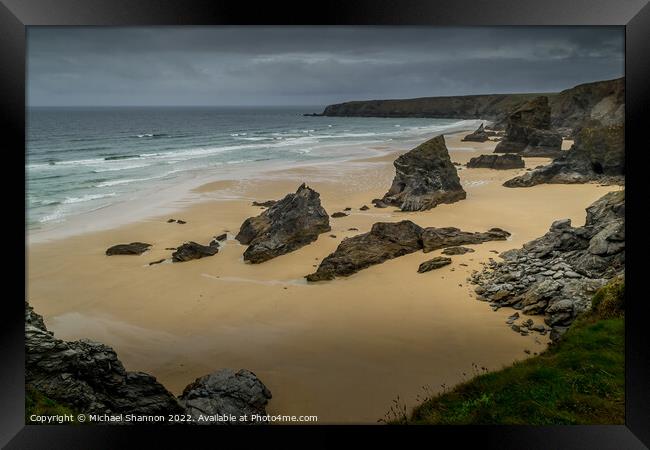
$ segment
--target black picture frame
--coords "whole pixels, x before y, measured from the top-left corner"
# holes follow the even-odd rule
[[[268,444],[280,438],[285,446],[293,444],[303,447],[336,446],[350,442],[352,433],[363,433],[363,438],[401,445],[440,444],[442,439],[456,446],[479,445],[483,448],[553,449],[562,448],[621,449],[647,448],[650,443],[650,350],[644,305],[643,255],[646,248],[640,226],[646,201],[642,181],[648,144],[646,128],[650,122],[650,6],[646,0],[543,0],[450,0],[435,2],[423,0],[391,1],[387,0],[337,1],[299,4],[268,2],[257,5],[247,2],[195,0],[0,0],[0,115],[4,144],[5,171],[12,172],[25,182],[18,168],[24,161],[25,135],[25,39],[27,26],[257,25],[434,25],[438,26],[597,25],[619,25],[625,27],[626,46],[626,176],[628,209],[626,283],[626,422],[624,426],[564,426],[542,427],[527,426],[437,427],[287,426],[229,427],[145,426],[58,426],[24,425],[24,300],[27,296],[25,278],[8,278],[17,292],[5,294],[2,304],[3,326],[0,330],[2,347],[0,444],[12,449],[41,448],[89,449],[130,447],[143,437],[150,446],[188,448],[199,437],[220,445],[225,437],[245,448],[251,448],[254,439]],[[15,218],[23,217],[24,199],[10,192],[6,200],[10,210],[7,214],[20,235],[26,236],[26,224]],[[20,239],[10,238],[11,255],[26,255]]]

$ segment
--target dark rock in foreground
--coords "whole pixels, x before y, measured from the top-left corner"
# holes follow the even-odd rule
[[[192,417],[196,420],[202,415],[231,415],[239,419],[241,415],[246,415],[250,418],[247,422],[252,423],[250,416],[255,414],[262,415],[266,414],[265,408],[272,396],[269,390],[252,372],[243,369],[236,372],[230,369],[221,369],[221,370],[199,378],[185,388],[182,394],[179,398],[179,402]],[[236,422],[218,422],[222,424],[240,424],[244,423],[237,420]]]
[[[483,271],[472,276],[471,281],[479,286],[474,290],[484,299],[500,306],[510,306],[530,315],[543,314],[547,325],[552,327],[551,338],[556,340],[578,315],[590,307],[592,294],[610,279],[624,273],[625,263],[625,195],[624,190],[607,194],[587,208],[587,217],[585,226],[573,228],[569,219],[555,221],[545,235],[524,245],[521,249],[515,249],[502,253],[503,262],[492,262]]]
[[[422,249],[422,242],[421,238],[423,229],[409,220],[395,223],[378,222],[373,225],[370,232],[358,235],[342,241],[337,248],[335,252],[323,259],[315,273],[305,276],[308,281],[332,280],[337,276],[348,276],[360,270],[396,257],[411,253]]]
[[[504,139],[498,143],[494,151],[496,153],[521,153],[529,157],[542,153],[559,152],[561,148],[562,138],[560,134],[550,130],[551,120],[551,110],[546,96],[539,96],[527,102],[509,114],[506,125],[506,134]]]
[[[463,141],[479,142],[483,142],[487,141],[489,137],[488,133],[484,130],[484,126],[482,122],[481,124],[477,130],[476,130],[472,133],[465,136],[462,140]]]
[[[445,143],[444,136],[440,135],[421,144],[414,149],[398,157],[394,162],[396,173],[391,188],[384,196],[382,200],[385,204],[399,207],[403,211],[421,211],[430,209],[442,203],[452,203],[466,198],[466,194],[461,185],[456,169],[451,161]]]
[[[205,246],[192,241],[182,244],[172,255],[172,262],[184,262],[205,257],[212,256],[218,253],[219,249],[218,245]]]
[[[272,394],[250,371],[242,370],[236,373],[228,369],[224,369],[198,379],[186,387],[181,397],[177,399],[152,376],[142,372],[127,372],[112,347],[88,340],[64,341],[56,338],[46,328],[42,318],[25,301],[25,384],[53,400],[86,414],[120,414],[151,415],[190,414],[196,417],[197,413],[220,415],[227,414],[241,415],[255,413],[266,414],[265,407]]]
[[[438,256],[432,259],[424,262],[420,265],[418,269],[418,273],[422,273],[437,269],[450,264],[452,262],[451,258]]]
[[[139,255],[143,253],[148,250],[151,246],[151,244],[139,242],[134,242],[129,244],[119,244],[111,247],[107,249],[105,253],[109,256],[116,255]]]
[[[501,155],[492,154],[488,155],[479,155],[481,156],[471,158],[467,165],[468,168],[487,168],[501,170],[524,168],[525,164],[521,156],[516,154],[505,154]]]
[[[423,250],[426,253],[443,248],[471,244],[478,244],[489,241],[500,240],[506,240],[510,233],[499,228],[493,228],[485,232],[466,232],[454,227],[446,227],[440,228],[431,227],[424,229],[422,234]]]
[[[444,249],[441,253],[447,255],[460,255],[468,253],[472,253],[475,251],[474,249],[460,246],[455,246],[453,247],[449,247]]]
[[[504,182],[504,187],[528,187],[544,183],[555,184],[569,184],[595,182],[619,184],[624,184],[625,149],[624,124],[606,126],[592,121],[578,132],[573,146],[550,164]]]
[[[235,238],[241,243],[250,245],[244,253],[244,260],[254,263],[261,263],[290,252],[302,247],[316,240],[319,234],[330,231],[329,216],[321,205],[320,196],[317,192],[302,184],[294,194],[289,194],[258,216],[246,219],[242,225],[239,232]]]

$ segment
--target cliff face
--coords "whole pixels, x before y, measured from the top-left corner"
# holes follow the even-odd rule
[[[528,101],[540,95],[540,93],[530,93],[526,94],[498,94],[442,97],[428,97],[409,99],[354,101],[331,105],[325,107],[322,116],[393,117],[418,117],[464,119],[485,119],[499,123],[503,122],[508,114]],[[573,129],[586,119],[621,121],[624,113],[624,78],[582,84],[558,93],[543,93],[548,97],[551,110],[551,127]]]

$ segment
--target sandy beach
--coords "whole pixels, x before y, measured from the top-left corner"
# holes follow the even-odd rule
[[[127,370],[151,373],[175,395],[197,377],[221,368],[250,369],[268,386],[274,396],[267,409],[270,414],[317,415],[320,423],[376,423],[389,409],[395,397],[412,407],[418,398],[472,377],[472,364],[494,370],[540,351],[548,344],[547,336],[520,336],[504,324],[512,310],[505,307],[494,313],[487,303],[477,301],[466,277],[498,252],[517,247],[545,233],[553,220],[570,217],[575,227],[584,224],[586,207],[604,194],[622,187],[591,184],[545,185],[510,190],[501,184],[526,170],[459,169],[459,175],[468,198],[424,212],[407,213],[372,207],[371,200],[383,196],[394,177],[393,159],[401,152],[382,147],[387,155],[334,164],[322,164],[267,172],[255,178],[210,183],[197,188],[180,210],[116,228],[28,245],[27,299],[44,318],[48,328],[61,339],[94,339],[114,347]],[[440,254],[416,252],[364,270],[348,278],[308,285],[303,278],[345,238],[368,231],[374,222],[410,219],[421,226],[453,226],[468,231],[483,231],[496,226],[512,233],[510,240],[472,245],[476,252],[452,257],[454,263],[433,272],[417,274],[418,264]],[[349,217],[329,219],[333,230],[306,247],[256,266],[244,263],[241,255],[246,248],[233,239],[244,219],[262,212],[250,202],[278,199],[295,190],[303,181],[320,193],[323,206],[329,214],[352,207]],[[165,263],[151,266],[147,263],[170,257],[173,248],[189,240],[204,244],[225,231],[229,238],[216,256],[179,264]],[[445,136],[452,161],[465,164],[471,157],[492,152],[497,142],[461,142],[462,133]],[[141,256],[104,256],[110,245],[137,241],[152,243],[152,249]],[[550,162],[545,158],[526,158],[527,169]],[[166,223],[170,217],[185,220],[187,224]],[[366,211],[358,210],[363,204],[371,207]]]

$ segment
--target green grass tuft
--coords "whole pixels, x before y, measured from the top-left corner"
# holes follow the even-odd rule
[[[30,416],[34,415],[43,416],[53,416],[69,414],[73,414],[73,423],[76,423],[76,419],[78,412],[67,406],[59,403],[47,397],[40,392],[30,386],[26,387],[25,406],[25,423],[30,424],[35,423],[30,420]]]

